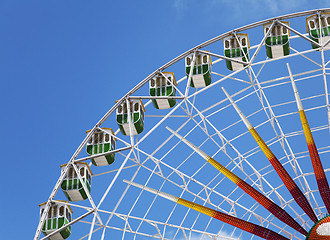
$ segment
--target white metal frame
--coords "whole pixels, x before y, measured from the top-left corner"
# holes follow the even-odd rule
[[[187,210],[180,225],[171,223],[171,217],[176,211],[176,206],[171,209],[166,221],[162,222],[148,218],[149,212],[157,200],[156,195],[143,217],[134,216],[132,211],[145,191],[140,192],[129,212],[124,214],[117,211],[119,206],[130,189],[130,185],[126,187],[113,209],[105,209],[102,204],[115,184],[123,170],[134,167],[136,170],[129,180],[133,181],[142,171],[146,171],[150,174],[144,185],[151,184],[154,176],[161,178],[163,182],[159,190],[169,183],[181,191],[181,196],[188,193],[195,200],[227,213],[236,215],[238,210],[245,213],[239,216],[248,220],[254,218],[258,219],[259,224],[272,228],[291,239],[300,239],[298,235],[290,229],[277,224],[273,222],[273,216],[269,214],[262,216],[257,213],[259,204],[255,204],[249,208],[245,207],[239,200],[246,197],[245,193],[241,193],[236,197],[231,197],[239,192],[235,186],[229,195],[222,194],[218,189],[219,185],[225,181],[220,174],[216,175],[210,183],[205,183],[198,179],[199,170],[193,174],[187,174],[180,168],[193,158],[194,151],[184,159],[180,159],[181,163],[174,168],[164,160],[179,146],[180,140],[161,157],[157,156],[158,152],[172,140],[174,134],[168,134],[167,138],[152,152],[145,151],[140,145],[148,141],[148,137],[165,124],[169,118],[181,118],[181,122],[174,131],[188,130],[183,136],[188,138],[197,130],[202,131],[205,135],[202,142],[198,147],[202,148],[210,142],[218,147],[217,151],[213,153],[213,157],[223,154],[227,157],[228,162],[227,167],[233,171],[240,171],[245,180],[254,185],[265,195],[277,198],[283,208],[289,209],[304,227],[308,228],[312,226],[304,214],[300,214],[294,207],[293,200],[282,194],[283,185],[273,185],[267,177],[275,171],[268,165],[261,169],[256,168],[250,159],[259,154],[260,149],[256,147],[252,148],[248,151],[240,151],[240,146],[234,143],[246,135],[247,131],[242,132],[234,137],[226,137],[228,130],[239,125],[241,121],[237,119],[226,127],[219,129],[212,118],[217,114],[228,109],[230,105],[226,99],[222,99],[205,108],[200,108],[196,105],[198,96],[209,89],[229,80],[247,85],[239,91],[232,93],[232,97],[238,102],[243,101],[252,96],[257,96],[261,107],[246,117],[251,118],[263,112],[268,119],[255,126],[261,128],[266,125],[271,125],[274,131],[274,137],[265,140],[269,146],[280,145],[285,155],[278,159],[284,163],[286,168],[290,168],[295,172],[294,178],[315,208],[318,216],[323,216],[324,208],[317,198],[317,191],[310,185],[308,180],[313,173],[304,171],[300,165],[300,159],[308,159],[308,151],[296,153],[292,150],[290,139],[297,136],[302,136],[302,131],[285,132],[279,120],[298,113],[295,111],[276,115],[274,109],[292,103],[288,102],[272,105],[264,90],[281,85],[290,84],[290,76],[294,77],[296,82],[305,81],[313,77],[322,76],[324,84],[324,94],[302,97],[302,101],[307,101],[313,99],[325,98],[325,103],[315,107],[305,109],[306,112],[326,109],[328,125],[312,126],[312,132],[326,130],[330,131],[330,112],[327,76],[330,70],[328,66],[330,60],[325,58],[325,46],[330,43],[330,39],[322,46],[309,38],[307,34],[302,34],[293,27],[282,24],[281,20],[305,16],[330,11],[330,9],[319,9],[280,16],[241,27],[220,35],[193,48],[173,59],[149,75],[126,94],[99,120],[81,143],[63,170],[51,193],[39,222],[34,239],[46,239],[47,237],[40,238],[41,230],[51,203],[56,202],[55,197],[69,166],[73,166],[81,182],[83,182],[75,163],[83,161],[87,161],[96,156],[102,156],[113,153],[122,155],[123,160],[118,169],[107,170],[93,177],[115,172],[114,177],[106,185],[107,187],[100,201],[96,204],[83,183],[83,187],[88,195],[89,208],[76,202],[67,204],[73,207],[82,208],[87,212],[73,220],[70,225],[77,223],[90,225],[89,233],[81,237],[90,239],[95,232],[102,231],[101,239],[106,239],[106,231],[111,229],[123,232],[122,240],[126,233],[134,234],[134,240],[140,236],[145,236],[162,239],[167,239],[167,228],[174,228],[173,240],[182,233],[185,239],[191,239],[195,233],[202,239],[216,239],[220,237],[224,239],[235,239],[244,233],[234,228],[230,237],[222,234],[223,225],[218,233],[209,232],[208,228],[212,222],[210,218],[204,230],[195,229],[199,215],[190,228],[183,224],[191,212]],[[245,68],[226,74],[212,70],[212,83],[208,86],[191,92],[190,83],[197,52],[207,54],[218,59],[212,64],[224,64],[224,60],[232,60],[220,54],[206,51],[203,49],[212,44],[217,43],[227,36],[253,29],[271,21],[271,26],[259,43],[250,47],[250,51],[255,48],[254,53],[247,64],[235,59],[231,61],[248,65]],[[88,140],[116,110],[124,101],[128,104],[128,120],[130,124],[130,142],[126,141],[115,132],[116,138],[126,146],[109,152],[87,157],[79,157]],[[275,23],[283,26],[296,35],[291,36],[290,40],[301,38],[319,47],[321,59],[321,64],[305,55],[316,51],[311,49],[300,51],[291,48],[295,53],[280,58],[272,59],[257,60],[257,56],[264,53],[259,53],[266,39]],[[179,96],[171,97],[155,97],[134,95],[139,89],[148,84],[149,80],[169,67],[177,63],[192,53],[193,59],[190,71],[189,77],[183,77],[177,81],[178,86],[174,86]],[[149,100],[144,106],[148,106],[152,99],[177,99],[177,105],[165,113],[145,116],[160,119],[156,124],[138,137],[132,135],[132,123],[129,99],[142,99]],[[265,81],[259,79],[260,74],[266,65],[275,61],[292,58],[301,56],[318,68]],[[145,223],[154,227],[157,234],[153,235],[140,230]],[[115,218],[120,219],[125,223],[123,228],[111,226],[111,220]],[[319,148],[321,156],[330,152],[330,146]],[[199,192],[190,191],[191,184],[196,184],[203,189]],[[141,222],[135,229],[129,224],[132,220]],[[211,201],[212,196],[223,199],[219,204]],[[181,184],[170,179],[174,175],[182,179]],[[89,214],[93,214],[92,223],[84,220]],[[222,207],[226,202],[231,206],[230,210]],[[106,219],[101,217],[100,213],[109,215]],[[221,179],[218,183],[213,186],[213,181]],[[179,110],[185,114],[174,115]],[[154,164],[153,168],[148,167],[149,162]],[[51,234],[61,231],[66,225]],[[186,127],[193,123],[194,127]],[[164,171],[172,171],[166,175]]]

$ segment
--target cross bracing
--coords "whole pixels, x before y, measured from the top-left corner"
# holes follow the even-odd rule
[[[297,84],[303,86],[315,84],[319,88],[303,89],[301,99],[304,104],[307,117],[311,117],[311,131],[316,140],[321,160],[329,155],[328,141],[330,129],[329,93],[327,80],[329,59],[326,46],[329,42],[322,43],[314,42],[296,22],[309,15],[322,13],[327,10],[316,10],[281,16],[245,26],[218,36],[178,56],[151,74],[139,83],[114,105],[99,121],[82,142],[62,172],[48,200],[34,239],[39,239],[42,226],[49,208],[61,195],[59,188],[70,166],[74,168],[79,180],[84,182],[75,164],[79,162],[88,162],[93,158],[115,154],[116,158],[115,163],[107,167],[95,167],[89,164],[94,172],[92,189],[91,193],[83,186],[88,198],[84,203],[74,202],[67,203],[74,209],[78,209],[73,221],[72,235],[82,239],[107,239],[110,235],[117,239],[140,239],[144,237],[166,239],[256,239],[254,235],[176,204],[170,204],[157,195],[153,196],[143,191],[138,191],[132,186],[122,183],[123,178],[181,197],[222,212],[261,225],[290,239],[304,239],[304,236],[277,220],[257,203],[220,173],[215,171],[193,151],[185,148],[184,144],[164,128],[169,126],[200,148],[206,151],[215,159],[279,205],[284,209],[307,230],[314,225],[291,197],[260,149],[252,140],[242,121],[234,112],[228,100],[221,92],[220,87],[224,87],[242,108],[247,118],[264,138],[265,142],[274,152],[280,162],[298,185],[319,218],[326,215],[325,208],[315,183],[313,169],[309,167],[309,155],[303,141],[303,132],[301,128],[290,83],[290,76],[285,66],[287,61],[292,67],[292,76]],[[193,80],[193,65],[187,75],[183,76],[182,72],[174,72],[177,79],[176,96],[151,97],[146,90],[149,80],[157,75],[164,76],[164,72],[173,65],[180,64],[188,54],[193,54],[193,64],[198,54],[207,54],[212,57],[212,83],[202,88],[192,88],[190,84]],[[272,23],[267,35],[276,25],[286,26],[281,20],[296,20],[287,28],[290,32],[290,55],[274,58],[266,58],[264,52],[267,36],[254,39],[252,33],[266,23]],[[209,51],[208,46],[221,43],[224,38],[233,35],[243,50],[238,33],[248,31],[251,43],[249,56],[243,51],[246,62],[239,59],[231,59],[221,52]],[[95,132],[109,125],[113,128],[117,144],[116,149],[89,157],[84,153],[86,144]],[[147,111],[145,115],[145,128],[142,134],[133,137],[133,130],[130,101],[135,99],[143,101]],[[122,136],[114,121],[117,108],[126,101],[128,108],[129,136]],[[172,109],[156,111],[151,104],[154,99],[176,100],[176,104]],[[225,61],[231,61],[246,66],[232,72],[225,69]],[[84,226],[82,232],[74,233],[74,229],[81,225],[88,226],[88,231]],[[324,163],[325,173],[329,172],[330,166]],[[319,50],[311,49],[311,44],[317,46]],[[282,99],[276,96],[283,94]]]

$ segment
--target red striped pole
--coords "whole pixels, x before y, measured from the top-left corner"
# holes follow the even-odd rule
[[[288,173],[273,153],[248,120],[244,115],[237,105],[226,91],[222,88],[224,92],[237,112],[248,129],[261,149],[268,159],[281,179],[288,190],[296,202],[310,218],[315,224],[318,220],[312,208],[307,199]]]
[[[194,150],[209,163],[218,170],[222,173],[230,180],[244,191],[265,208],[277,218],[289,226],[306,236],[308,234],[306,230],[300,225],[283,209],[267,197],[265,196],[236,175],[204,152],[199,148],[183,137],[179,134],[168,127],[166,127],[169,131],[185,143]]]
[[[301,100],[295,83],[289,66],[287,63],[287,66],[291,81],[294,92],[297,105],[302,125],[307,144],[313,167],[317,183],[319,190],[319,192],[327,210],[330,214],[330,191],[328,182],[319,155],[318,151],[316,147],[310,127],[308,123],[307,119]]]
[[[199,212],[226,223],[238,228],[267,240],[289,240],[289,239],[271,230],[261,226],[255,224],[221,212],[212,209],[192,202],[160,191],[151,188],[132,182],[124,180],[124,182],[145,190],[160,196],[177,203]]]

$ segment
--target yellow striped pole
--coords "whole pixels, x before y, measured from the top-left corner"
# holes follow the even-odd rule
[[[296,101],[304,133],[305,137],[312,163],[317,183],[319,190],[319,192],[327,210],[330,214],[330,191],[328,182],[319,155],[318,151],[316,147],[310,127],[308,123],[307,119],[297,88],[293,78],[289,64],[287,66],[291,81]]]
[[[236,175],[200,149],[185,138],[173,130],[168,127],[166,127],[171,133],[177,137],[191,148],[209,163],[244,191],[265,208],[280,220],[294,229],[306,236],[308,232],[303,228],[283,209],[267,197],[265,196]]]
[[[233,106],[252,135],[255,140],[274,168],[277,173],[292,196],[296,202],[304,211],[308,215],[312,221],[316,223],[318,220],[312,208],[307,199],[288,173],[273,153],[248,120],[244,115],[237,105],[223,87],[222,89]]]
[[[206,215],[224,222],[260,237],[264,239],[273,240],[289,240],[289,239],[271,230],[261,226],[255,224],[224,213],[220,212],[204,206],[172,195],[150,188],[146,186],[125,180],[124,181],[125,183],[130,184],[139,188],[155,194],[174,202],[194,210]]]

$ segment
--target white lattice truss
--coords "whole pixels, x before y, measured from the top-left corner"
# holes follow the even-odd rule
[[[268,146],[280,148],[281,154],[278,158],[307,197],[319,219],[326,213],[323,204],[319,199],[317,187],[310,185],[314,175],[312,168],[306,171],[306,167],[302,166],[302,160],[310,162],[307,146],[301,151],[294,150],[295,138],[305,139],[299,120],[294,123],[299,130],[287,131],[282,126],[287,119],[298,116],[298,110],[293,107],[295,103],[293,92],[289,101],[285,99],[274,104],[272,100],[273,89],[278,87],[291,88],[290,75],[284,65],[289,61],[292,68],[301,61],[309,63],[309,68],[298,73],[293,70],[292,76],[297,84],[319,79],[323,81],[323,89],[315,94],[304,91],[302,103],[317,103],[304,106],[306,113],[324,112],[327,117],[326,123],[311,123],[312,132],[316,134],[326,132],[329,138],[330,115],[328,87],[329,61],[326,51],[329,41],[323,45],[313,42],[308,35],[294,25],[290,26],[290,55],[275,59],[267,59],[263,48],[266,37],[253,38],[253,44],[250,48],[250,60],[245,68],[234,72],[222,71],[228,58],[211,50],[213,45],[220,49],[223,37],[254,29],[270,22],[284,25],[279,21],[288,19],[303,21],[306,16],[330,10],[324,9],[292,14],[269,19],[242,27],[218,36],[195,47],[175,58],[149,75],[126,94],[106,113],[86,136],[69,161],[51,193],[35,234],[35,239],[46,239],[40,235],[48,209],[55,200],[63,178],[69,167],[73,166],[81,182],[81,177],[75,163],[83,161],[89,163],[92,156],[86,157],[84,149],[89,138],[110,118],[115,118],[115,109],[122,103],[131,99],[142,99],[149,115],[145,115],[145,126],[150,118],[155,124],[147,126],[142,134],[125,138],[118,129],[115,133],[119,147],[115,150],[98,156],[115,153],[119,167],[99,167],[92,180],[108,175],[109,177],[102,187],[102,194],[96,200],[93,196],[94,184],[91,196],[84,184],[84,188],[88,195],[88,201],[67,203],[74,209],[80,209],[81,214],[69,224],[85,225],[89,230],[80,235],[80,239],[90,239],[96,234],[105,240],[107,232],[116,231],[121,233],[121,238],[138,239],[142,238],[169,239],[237,239],[243,236],[244,232],[235,228],[226,229],[226,224],[210,218],[200,228],[199,223],[202,214],[197,214],[194,221],[189,218],[194,210],[185,209],[179,221],[173,221],[177,216],[178,207],[175,203],[172,208],[159,212],[165,215],[159,220],[152,218],[151,210],[158,207],[158,196],[139,191],[126,212],[120,210],[134,187],[127,185],[121,190],[114,205],[103,204],[111,196],[111,192],[122,183],[121,177],[125,171],[133,170],[133,174],[124,175],[130,181],[137,181],[138,176],[143,174],[145,186],[153,185],[153,179],[158,178],[157,190],[162,190],[164,186],[173,186],[174,191],[182,193],[177,197],[190,196],[190,200],[255,223],[271,229],[291,239],[302,239],[300,235],[282,223],[274,220],[274,216],[266,211],[261,211],[258,203],[245,205],[245,199],[250,197],[232,183],[223,194],[221,185],[227,185],[227,180],[221,173],[213,174],[211,180],[206,182],[200,176],[208,167],[207,163],[190,150],[184,155],[177,155],[176,163],[172,164],[170,160],[184,144],[164,128],[168,124],[187,139],[194,141],[193,135],[199,132],[198,147],[207,149],[210,145],[214,146],[209,153],[213,158],[223,162],[225,166],[289,212],[307,231],[313,224],[297,206],[291,196],[284,194],[285,188],[282,183],[273,182],[274,169],[262,155],[259,147],[251,141],[251,145],[243,148],[238,142],[249,137],[249,133],[237,115],[233,115],[231,121],[227,120],[223,125],[219,124],[219,116],[232,110],[232,106],[226,97],[221,93],[220,85],[231,82],[225,88],[238,105],[247,106],[251,98],[255,100],[252,107],[246,107],[246,115],[262,135],[265,128],[272,128],[272,134],[269,130],[265,139]],[[194,52],[194,58],[198,52],[209,54],[213,59],[212,83],[204,88],[194,89],[190,87],[192,69],[188,78],[185,76],[177,80],[177,97],[150,97],[146,91],[150,78],[179,64],[183,69],[182,60],[188,55]],[[167,111],[152,110],[151,100],[155,98],[176,99],[178,104]],[[282,63],[283,69],[280,76],[264,78],[263,71],[274,62]],[[163,138],[159,144],[151,149],[145,147],[156,132],[161,130]],[[144,214],[134,215],[139,204],[147,196],[150,200]],[[193,173],[185,171],[185,166],[193,160],[200,161],[199,169]],[[318,149],[321,159],[330,152],[330,145],[320,143]],[[219,94],[206,102],[204,91],[216,88]],[[309,48],[295,49],[295,41],[304,41],[308,43]],[[215,221],[219,226],[216,232],[210,227]],[[254,163],[259,159],[265,163],[260,167]],[[312,42],[319,47],[318,52],[311,48]],[[180,72],[173,70],[178,79]],[[53,233],[62,231],[67,225]],[[238,129],[237,133],[228,135]],[[325,168],[326,174],[330,168]]]

